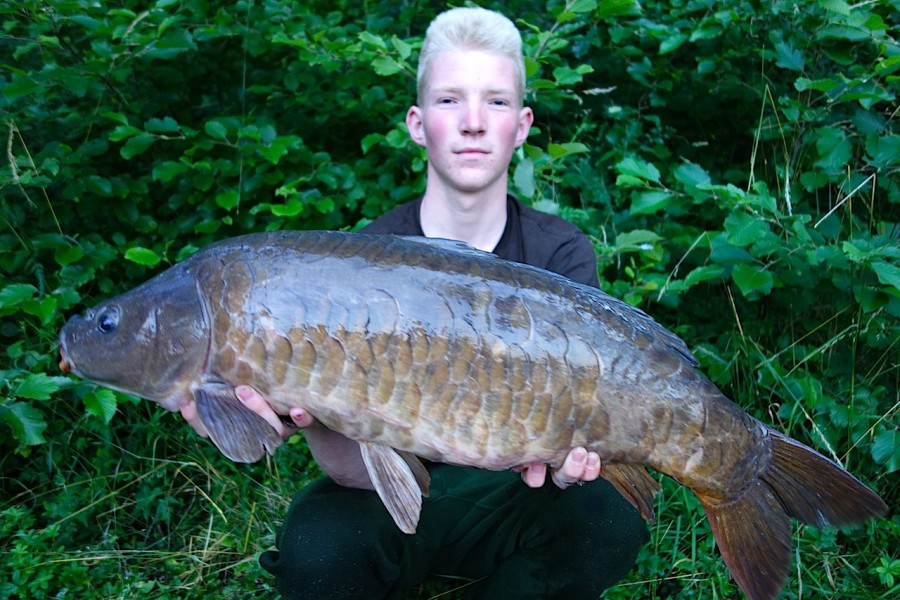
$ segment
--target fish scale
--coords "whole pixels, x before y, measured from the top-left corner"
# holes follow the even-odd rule
[[[791,517],[817,526],[854,524],[886,512],[885,502],[840,466],[755,419],[725,397],[697,368],[697,362],[683,341],[641,311],[592,288],[536,268],[504,261],[456,242],[332,232],[272,232],[243,236],[214,244],[131,291],[98,305],[84,317],[72,317],[60,333],[61,368],[86,379],[156,401],[174,411],[193,401],[212,440],[230,459],[252,463],[282,443],[274,428],[238,401],[233,388],[243,383],[259,390],[279,413],[302,407],[327,427],[357,442],[371,482],[402,531],[414,533],[429,476],[417,457],[496,470],[540,462],[558,466],[570,450],[580,445],[601,455],[601,474],[649,520],[654,519],[653,498],[660,485],[645,471],[648,466],[691,488],[701,502],[722,556],[742,590],[753,600],[769,600],[781,589],[791,563]]]

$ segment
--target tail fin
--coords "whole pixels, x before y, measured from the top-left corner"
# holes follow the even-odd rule
[[[735,580],[750,600],[770,600],[776,596],[786,581],[791,562],[791,517],[819,527],[855,524],[885,513],[888,508],[881,498],[841,467],[809,448],[773,430],[768,430],[773,445],[768,464],[763,468],[758,479],[742,491],[740,497],[720,499],[697,494],[705,511],[721,554]]]

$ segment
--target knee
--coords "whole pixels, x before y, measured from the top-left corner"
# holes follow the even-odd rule
[[[569,564],[588,578],[594,580],[599,589],[605,589],[626,575],[632,568],[642,547],[649,539],[649,532],[645,522],[633,506],[605,482],[598,482],[575,490],[564,490],[561,496],[574,492],[567,502],[570,508],[569,517],[560,522],[560,529],[555,537],[555,544],[560,545],[560,554],[566,557]]]
[[[296,496],[287,513],[276,542],[277,550],[263,553],[260,557],[260,565],[275,576],[277,589],[285,599],[296,600],[310,598],[378,598],[388,594],[400,574],[400,551],[393,521],[379,518],[385,511],[374,493],[315,483],[310,490],[304,489]]]

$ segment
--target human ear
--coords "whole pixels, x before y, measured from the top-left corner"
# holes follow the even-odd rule
[[[531,126],[534,120],[534,117],[532,109],[528,107],[524,107],[520,110],[515,143],[518,148],[527,138],[529,134]]]
[[[409,108],[406,117],[406,123],[411,139],[417,144],[423,147],[426,147],[426,140],[421,109],[414,105]]]

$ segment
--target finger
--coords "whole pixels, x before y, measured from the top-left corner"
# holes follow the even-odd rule
[[[546,474],[547,466],[543,463],[531,463],[523,467],[521,471],[521,476],[524,483],[532,488],[537,488],[542,487],[546,479]]]
[[[289,415],[294,424],[299,428],[305,428],[311,426],[314,420],[312,416],[305,410],[298,407],[290,408]]]
[[[580,481],[585,471],[588,457],[588,452],[583,448],[579,447],[574,449],[569,452],[562,466],[552,472],[552,479],[557,486],[563,489],[578,481]]]
[[[589,451],[586,462],[585,469],[580,479],[582,481],[587,482],[596,480],[599,476],[602,465],[601,460],[598,453]]]
[[[190,424],[197,434],[204,438],[209,437],[208,433],[199,416],[195,403],[192,401],[182,406],[179,410],[181,414],[188,424]]]
[[[246,407],[266,420],[276,431],[282,438],[286,433],[284,425],[279,417],[259,392],[250,386],[240,385],[235,387],[235,392],[238,398]]]

